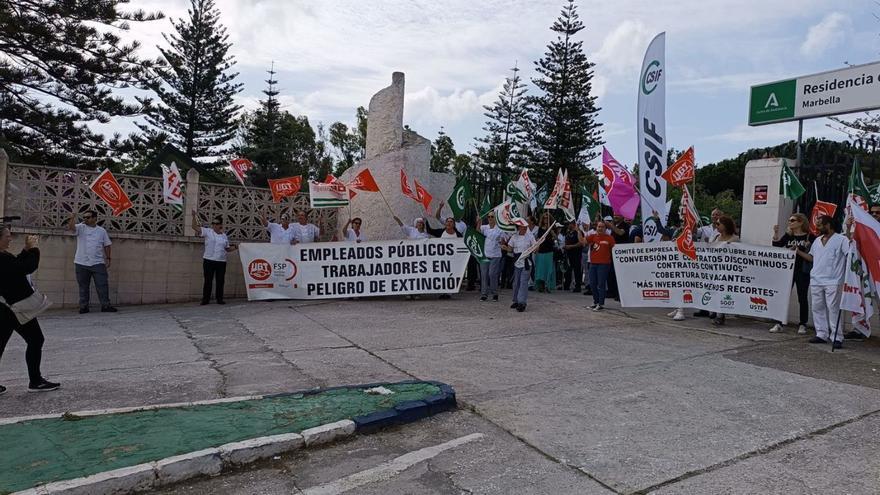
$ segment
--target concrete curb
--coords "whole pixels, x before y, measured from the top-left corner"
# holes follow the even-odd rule
[[[260,437],[166,458],[156,461],[99,473],[85,477],[54,482],[15,493],[11,495],[109,495],[139,492],[162,487],[200,476],[215,476],[230,469],[282,453],[327,444],[358,433],[372,433],[385,427],[412,422],[456,407],[455,391],[450,386],[440,382],[412,380],[397,384],[429,383],[440,387],[440,393],[421,400],[401,403],[394,408],[310,428],[300,432]],[[334,389],[349,388],[370,388],[384,384],[373,384],[335,387],[331,388],[262,396],[252,396],[185,403],[79,412],[73,414],[77,416],[84,416],[228,402],[285,396],[297,394],[308,395]],[[32,420],[58,418],[64,414],[47,415],[10,418],[0,421],[0,425]]]

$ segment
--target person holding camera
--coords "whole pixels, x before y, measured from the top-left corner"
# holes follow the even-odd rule
[[[42,377],[40,368],[44,338],[40,325],[36,317],[23,316],[22,311],[33,311],[34,307],[28,303],[36,293],[28,277],[38,268],[40,257],[38,246],[38,236],[30,235],[26,237],[24,249],[16,256],[8,251],[11,243],[12,234],[8,226],[0,225],[0,296],[4,301],[0,306],[0,358],[13,332],[17,332],[26,341],[25,359],[29,377],[28,392],[39,392],[57,390],[61,384],[51,382]],[[36,306],[42,306],[38,313],[49,306],[45,299],[42,303],[38,302]],[[0,384],[0,395],[8,389]],[[22,309],[23,305],[32,307]]]

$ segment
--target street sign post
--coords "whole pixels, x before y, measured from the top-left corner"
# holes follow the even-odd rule
[[[870,110],[880,108],[880,61],[832,71],[764,84],[751,86],[748,122],[750,126],[755,126]]]

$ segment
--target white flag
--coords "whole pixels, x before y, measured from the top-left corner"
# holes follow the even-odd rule
[[[864,260],[860,255],[856,241],[851,241],[846,263],[843,291],[841,301],[841,309],[851,311],[852,325],[855,330],[867,337],[871,335],[870,320],[874,312],[874,302],[877,292]]]
[[[667,166],[667,138],[665,130],[665,82],[666,78],[665,47],[665,33],[660,33],[651,42],[646,51],[639,78],[637,120],[636,125],[639,162],[639,184],[641,199],[641,214],[643,219],[651,217],[651,210],[665,205],[667,193],[667,182],[661,177]],[[645,235],[645,242],[660,241],[660,232],[655,232],[651,236]],[[657,211],[663,219],[664,212]]]
[[[565,170],[563,174],[563,188],[561,197],[559,203],[568,221],[575,220],[575,216],[570,183],[568,177],[567,170]]]
[[[600,204],[605,205],[610,207],[611,206],[610,202],[608,198],[607,192],[605,188],[602,184],[599,184],[598,191]]]
[[[182,177],[174,161],[168,166],[162,165],[163,177],[163,199],[166,204],[178,205],[183,206]]]
[[[544,209],[554,209],[558,208],[558,203],[563,192],[564,184],[564,177],[561,167],[557,174],[556,181],[552,190],[544,205]]]

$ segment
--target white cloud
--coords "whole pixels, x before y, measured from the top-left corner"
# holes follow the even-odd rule
[[[844,41],[848,33],[852,27],[852,21],[848,16],[838,12],[834,12],[824,17],[818,24],[812,26],[808,31],[806,38],[800,47],[801,54],[808,57],[812,57],[820,55],[829,49],[836,47]]]
[[[636,73],[640,68],[645,51],[652,37],[657,34],[654,30],[649,30],[641,20],[625,20],[606,35],[599,50],[595,52],[593,59],[601,69],[618,75]]]

